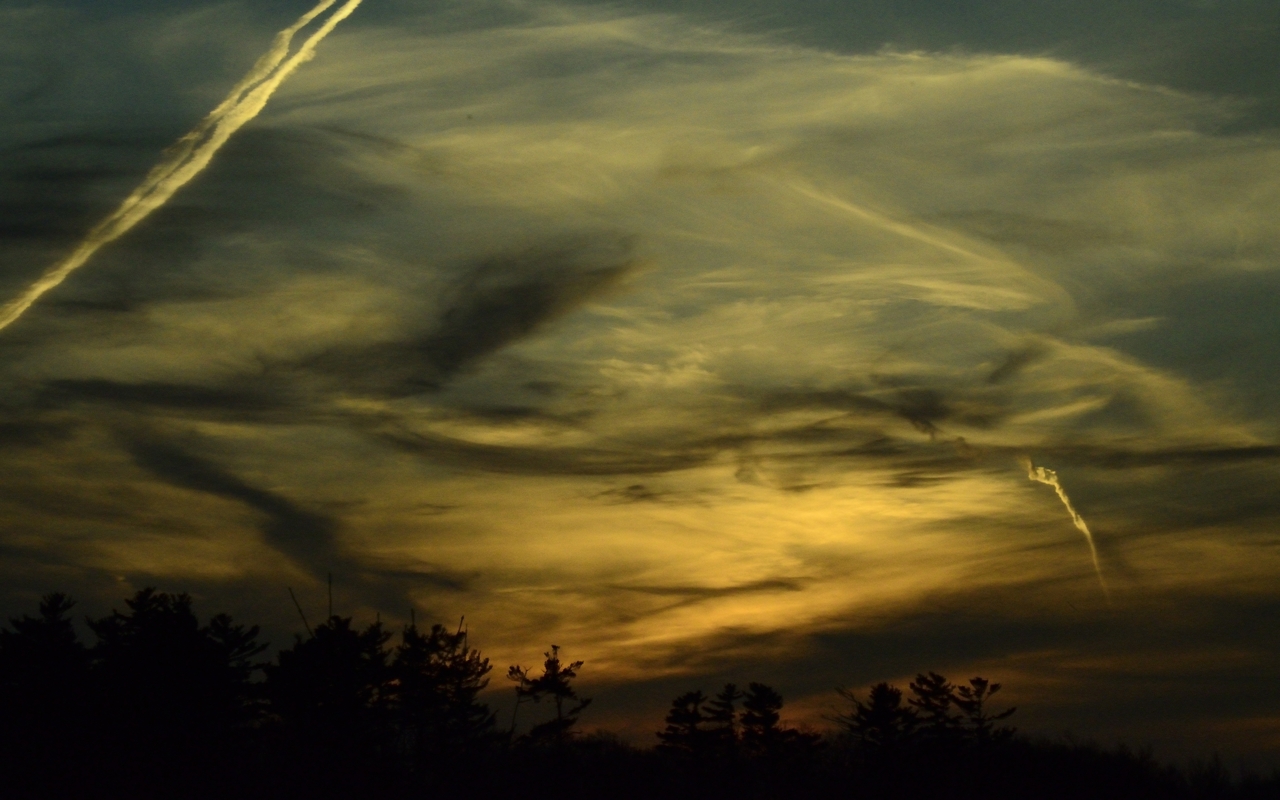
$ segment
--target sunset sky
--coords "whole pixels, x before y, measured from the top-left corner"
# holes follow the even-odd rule
[[[0,615],[30,613],[43,592],[65,590],[96,616],[143,586],[192,593],[200,610],[260,622],[276,646],[302,630],[286,587],[318,622],[332,572],[336,611],[362,621],[459,620],[500,672],[560,644],[596,701],[583,720],[648,742],[675,693],[759,679],[781,690],[791,720],[821,725],[838,685],[856,689],[928,670],[1000,680],[1022,730],[1151,744],[1168,757],[1219,750],[1242,764],[1280,765],[1280,8],[1273,0],[898,0],[639,0],[615,3],[526,0],[363,0],[188,182],[0,331]],[[315,0],[0,0],[0,304],[21,296],[130,196]],[[1055,471],[1080,525],[1053,487],[1029,477],[1027,464]]]

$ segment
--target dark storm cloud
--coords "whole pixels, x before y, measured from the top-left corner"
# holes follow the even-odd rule
[[[1070,596],[1061,596],[1058,607],[1024,603],[1028,595],[1043,600],[1045,587],[1029,585],[928,594],[910,608],[851,619],[823,632],[723,630],[653,667],[681,666],[687,675],[606,688],[601,697],[657,720],[669,698],[694,688],[713,688],[725,682],[764,681],[780,689],[789,702],[805,700],[830,711],[844,710],[834,688],[843,686],[861,694],[873,683],[886,680],[904,684],[918,673],[934,669],[959,682],[978,674],[1005,685],[996,705],[1021,707],[1013,721],[1025,730],[1125,737],[1131,744],[1156,745],[1163,756],[1194,753],[1199,744],[1179,739],[1182,727],[1252,717],[1280,702],[1274,682],[1266,678],[1277,668],[1279,607],[1268,599],[1191,592],[1161,596],[1158,607],[1140,605],[1106,613],[1072,604]],[[1218,741],[1245,752],[1255,748],[1246,739],[1219,734]],[[1046,683],[1063,682],[1075,688],[1065,696],[1043,691]],[[1186,641],[1196,641],[1202,657],[1186,652]]]
[[[1124,243],[1125,236],[1121,232],[1093,223],[1036,216],[1028,214],[983,209],[974,211],[955,212],[942,216],[939,221],[997,243],[1018,245],[1052,254],[1073,253],[1086,249]]]
[[[329,516],[306,510],[279,494],[253,486],[215,464],[169,444],[155,439],[138,437],[126,440],[125,445],[136,464],[166,483],[240,502],[266,516],[261,530],[267,543],[285,555],[318,574],[331,567],[336,559],[335,543],[338,522]]]
[[[358,348],[339,348],[319,356],[305,366],[341,379],[344,385],[351,385],[391,397],[401,397],[437,390],[452,378],[493,353],[530,336],[616,285],[636,267],[629,255],[630,245],[627,240],[590,239],[556,246],[541,246],[479,259],[445,293],[438,319],[421,337]]]
[[[441,378],[446,379],[476,360],[532,333],[547,323],[562,316],[613,285],[630,271],[633,265],[624,259],[624,253],[610,254],[617,263],[583,264],[586,253],[582,247],[552,250],[537,249],[523,253],[491,257],[481,262],[455,289],[437,327],[420,345],[422,354]]]
[[[1158,606],[1140,606],[1103,615],[1076,608],[1064,597],[1061,609],[1040,607],[1023,614],[1002,613],[999,609],[1018,602],[1017,595],[999,591],[930,598],[926,606],[855,630],[818,634],[796,649],[804,656],[789,663],[754,668],[780,675],[794,692],[822,693],[837,685],[863,690],[875,681],[901,679],[932,668],[962,681],[975,673],[1006,684],[1005,702],[1019,702],[1021,724],[1040,730],[1111,731],[1128,739],[1159,745],[1166,755],[1197,746],[1180,738],[1181,727],[1250,717],[1280,702],[1274,683],[1264,678],[1277,667],[1277,605],[1268,599],[1194,593],[1162,595]],[[1025,680],[1065,681],[1078,687],[1076,697],[1042,694]],[[1201,656],[1186,652],[1187,641],[1196,641]],[[1248,751],[1248,741],[1236,740],[1230,746]]]
[[[424,587],[452,592],[464,592],[473,588],[480,574],[473,572],[467,573],[435,567],[425,566],[419,569],[381,568],[374,567],[362,574],[379,582],[395,582],[403,588],[420,588]]]
[[[1217,270],[1181,275],[1155,286],[1135,287],[1120,298],[1135,316],[1153,316],[1169,322],[1113,338],[1115,346],[1145,361],[1204,382],[1229,381],[1251,410],[1266,415],[1273,413],[1275,398],[1280,395],[1280,359],[1275,358],[1275,346],[1280,340],[1280,271],[1275,257],[1268,254],[1258,259],[1258,269],[1234,272]]]

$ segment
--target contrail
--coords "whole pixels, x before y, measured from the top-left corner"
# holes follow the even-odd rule
[[[234,133],[259,114],[278,87],[302,64],[314,57],[316,47],[335,27],[358,7],[363,0],[349,0],[326,19],[291,57],[288,50],[295,34],[335,4],[337,0],[322,0],[288,28],[277,34],[268,50],[233,88],[226,98],[191,131],[180,138],[117,209],[93,228],[70,255],[52,266],[21,295],[0,309],[0,331],[13,323],[44,294],[59,285],[72,272],[87,262],[98,250],[121,236],[167,202],[177,191],[204,170],[216,153]]]
[[[1111,599],[1108,587],[1104,580],[1094,540],[1092,535],[1086,523],[1074,508],[1069,498],[1061,484],[1055,471],[1044,467],[1034,467],[1029,458],[1021,458],[1020,463],[1027,469],[1029,479],[1053,487],[1069,514],[1075,526],[1084,536],[1090,549],[1093,565],[1101,588],[1109,606]]]
[[[809,198],[857,217],[865,221],[903,237],[923,243],[941,250],[972,259],[991,263],[994,259],[957,245],[942,238],[931,234],[918,227],[893,219],[886,215],[819,190],[807,184],[797,182],[790,185],[793,190]]]

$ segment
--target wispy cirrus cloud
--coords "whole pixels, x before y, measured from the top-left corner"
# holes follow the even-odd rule
[[[1236,103],[1125,80],[1059,56],[881,51],[850,55],[667,14],[528,4],[483,19],[458,6],[435,16],[388,7],[341,30],[195,182],[6,333],[0,460],[14,468],[1,487],[12,575],[47,562],[130,585],[196,581],[215,599],[221,586],[313,589],[333,570],[344,609],[466,616],[494,662],[523,660],[554,638],[589,660],[601,690],[622,696],[637,685],[772,675],[792,697],[929,668],[1018,663],[1037,702],[1066,716],[1070,692],[1127,681],[1115,650],[1161,607],[1191,608],[1208,595],[1266,615],[1278,446],[1264,346],[1227,334],[1269,330],[1270,306],[1237,300],[1275,293],[1276,141],[1264,132],[1235,135]],[[143,140],[67,122],[15,143],[0,202],[25,210],[1,245],[21,261],[67,244],[66,203],[82,216],[145,164]],[[1020,454],[1058,470],[1093,534],[1116,607],[1105,609],[1089,557],[1057,499],[1026,480]],[[1225,610],[1147,644],[1174,664],[1190,643],[1218,636]],[[1061,651],[1101,666],[1033,677]],[[1239,634],[1251,664],[1271,663],[1271,644]],[[292,606],[263,604],[278,630],[291,625]]]

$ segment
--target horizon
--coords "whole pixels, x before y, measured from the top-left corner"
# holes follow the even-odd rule
[[[1020,731],[1152,746],[1162,759],[1221,753],[1233,767],[1280,768],[1280,558],[1277,413],[1280,268],[1280,8],[1268,2],[975,3],[961,11],[933,0],[880,4],[531,1],[314,3],[147,0],[116,9],[82,0],[29,0],[0,7],[6,124],[0,127],[0,304],[31,300],[0,324],[1,619],[30,613],[46,591],[78,597],[77,617],[105,614],[138,588],[191,593],[201,619],[221,610],[262,627],[274,651],[301,630],[288,588],[311,615],[333,575],[334,611],[361,624],[465,620],[505,699],[504,667],[534,664],[553,642],[584,666],[578,683],[596,701],[581,722],[649,745],[672,696],[756,680],[779,689],[789,721],[819,725],[837,686],[858,691],[927,671],[999,681]],[[38,293],[31,287],[91,244],[87,257]],[[271,47],[298,20],[290,61]]]

